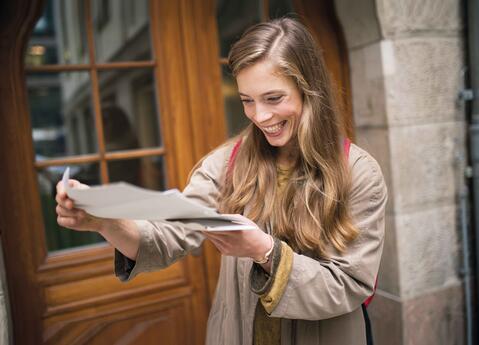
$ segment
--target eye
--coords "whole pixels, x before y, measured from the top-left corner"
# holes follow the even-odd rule
[[[267,102],[272,103],[278,103],[282,100],[283,96],[284,95],[279,95],[277,96],[271,96],[266,98]]]
[[[253,101],[254,100],[248,99],[241,99],[241,101],[244,105],[251,104]]]

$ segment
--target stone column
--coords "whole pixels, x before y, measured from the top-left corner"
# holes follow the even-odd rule
[[[10,310],[8,300],[8,296],[6,284],[6,275],[4,263],[2,246],[0,244],[0,344],[2,345],[13,344],[13,339],[11,338],[12,332],[12,327],[10,317]]]
[[[463,82],[464,52],[460,0],[335,0],[336,9],[346,37],[350,60],[354,119],[356,124],[357,143],[371,153],[380,163],[388,185],[389,195],[386,236],[377,294],[369,309],[375,336],[375,344],[445,344],[462,344],[464,340],[464,320],[461,279],[459,275],[460,235],[457,200],[462,174],[461,156],[465,152],[464,110],[456,99]]]

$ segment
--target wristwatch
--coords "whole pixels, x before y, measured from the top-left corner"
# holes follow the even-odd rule
[[[259,259],[254,259],[253,257],[253,262],[257,263],[258,264],[264,264],[268,262],[273,251],[274,247],[274,240],[272,236],[270,234],[269,237],[271,241],[271,246],[269,250],[267,251],[263,257]]]

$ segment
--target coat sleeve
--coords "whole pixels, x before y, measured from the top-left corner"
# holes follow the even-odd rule
[[[352,193],[350,203],[352,217],[360,233],[357,239],[350,244],[344,254],[334,252],[328,260],[318,260],[307,256],[294,253],[287,244],[282,243],[280,261],[271,287],[260,295],[260,299],[265,309],[271,316],[292,319],[316,320],[330,318],[351,312],[359,307],[373,292],[382,253],[384,238],[384,229],[385,207],[387,199],[387,189],[379,166],[375,160],[366,152],[356,147],[350,156],[350,164],[352,176]],[[259,272],[252,272],[251,277],[258,276]],[[252,270],[258,269],[253,266]]]
[[[140,243],[136,261],[131,260],[115,249],[115,274],[122,281],[128,281],[140,273],[165,268],[191,252],[199,249],[204,239],[201,232],[190,230],[184,225],[178,222],[156,221],[135,221],[140,234]],[[183,193],[187,197],[205,206],[216,209],[220,187],[219,183],[227,162],[231,149],[230,145],[225,145],[214,151],[203,160],[192,174],[190,180]]]

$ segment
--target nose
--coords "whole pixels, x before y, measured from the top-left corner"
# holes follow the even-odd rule
[[[267,121],[273,116],[273,112],[269,108],[259,104],[256,106],[255,113],[255,120],[259,123],[265,122]]]

